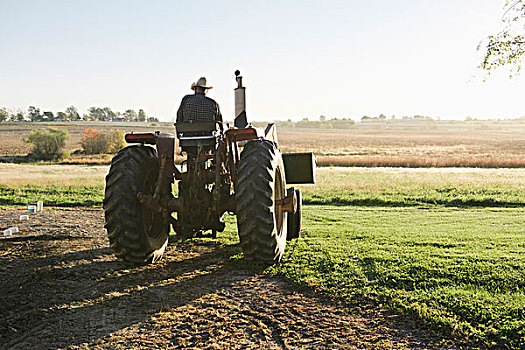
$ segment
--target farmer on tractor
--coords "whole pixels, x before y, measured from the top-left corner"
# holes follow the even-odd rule
[[[300,184],[315,183],[315,159],[312,153],[281,154],[279,150],[275,124],[269,124],[262,130],[247,123],[245,90],[240,72],[236,70],[235,107],[234,126],[229,126],[224,131],[222,117],[217,103],[204,95],[209,88],[204,76],[191,86],[195,93],[184,97],[178,111],[174,134],[160,132],[128,133],[125,138],[131,145],[121,150],[113,159],[106,181],[104,204],[106,226],[111,247],[118,258],[127,262],[140,264],[159,260],[163,255],[172,228],[180,240],[198,236],[216,238],[216,233],[225,231],[225,224],[222,218],[227,213],[235,213],[240,243],[246,260],[262,263],[275,263],[281,261],[287,240],[298,238],[301,230],[301,199],[300,190],[286,185],[293,183]],[[185,159],[179,164],[175,164],[175,155],[186,153]],[[178,186],[177,196],[173,192],[173,185]]]
[[[207,86],[205,77],[201,77],[197,82],[192,84],[190,88],[196,92],[192,95],[186,95],[182,100],[177,113],[177,123],[184,122],[196,122],[209,121],[222,122],[222,117],[217,102],[210,98],[205,96],[208,90],[214,87],[210,86]]]

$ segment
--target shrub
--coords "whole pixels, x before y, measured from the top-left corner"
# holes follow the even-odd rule
[[[107,137],[108,141],[107,153],[116,153],[125,146],[125,142],[124,135],[125,137],[125,132],[121,130],[111,130],[108,135]]]
[[[69,134],[67,130],[62,130],[51,128],[46,129],[40,129],[32,130],[26,140],[27,143],[33,143],[33,149],[31,155],[32,158],[40,160],[55,160],[62,157],[62,150],[65,145],[65,141],[69,138]]]
[[[112,130],[108,133],[104,133],[99,130],[95,129],[85,129],[83,139],[82,137],[81,143],[83,150],[85,154],[92,154],[115,153],[123,147],[124,147],[124,132],[120,130]]]
[[[81,141],[81,144],[85,154],[96,154],[105,153],[106,147],[106,140],[102,132],[96,129],[85,129],[83,137]]]

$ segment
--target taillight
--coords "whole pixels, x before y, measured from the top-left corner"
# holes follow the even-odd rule
[[[150,133],[140,133],[134,134],[136,133],[125,134],[125,139],[127,143],[139,143],[152,144],[156,144],[156,138],[154,134]]]
[[[242,141],[254,139],[259,138],[259,136],[256,129],[249,127],[251,128],[246,128],[230,129],[226,131],[226,136],[237,141]]]

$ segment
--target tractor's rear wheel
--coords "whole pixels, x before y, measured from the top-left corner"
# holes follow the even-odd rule
[[[274,143],[266,140],[255,140],[246,144],[242,152],[239,167],[237,172],[236,191],[236,199],[237,223],[241,246],[246,260],[262,263],[274,263],[280,261],[285,250],[287,229],[287,215],[282,210],[281,201],[286,195],[286,186],[283,161],[280,153]]]
[[[167,245],[170,226],[169,217],[164,217],[161,213],[153,211],[148,207],[141,204],[138,198],[138,194],[153,195],[155,188],[159,170],[159,162],[156,152],[153,148],[141,145],[133,145],[123,149],[113,158],[109,173],[106,177],[106,185],[104,203],[104,208],[106,225],[111,248],[118,259],[128,262],[139,264],[156,261],[160,259]],[[162,190],[169,191],[169,187]]]

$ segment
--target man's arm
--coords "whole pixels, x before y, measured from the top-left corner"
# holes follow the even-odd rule
[[[219,106],[216,102],[216,121],[218,121],[222,123],[223,120],[222,117]]]
[[[183,122],[183,107],[185,100],[185,98],[183,98],[181,102],[180,106],[177,112],[177,116],[176,123]]]
[[[214,103],[216,104],[216,121],[220,123],[219,125],[221,132],[224,131],[223,125],[223,121],[222,117],[218,103]]]

